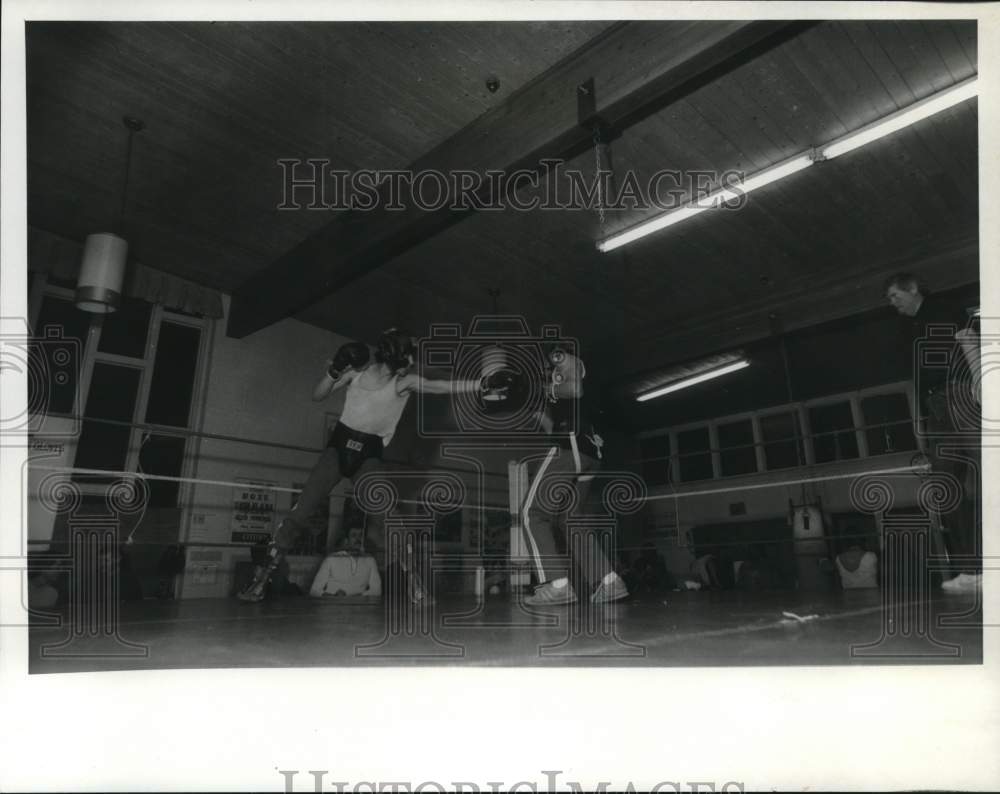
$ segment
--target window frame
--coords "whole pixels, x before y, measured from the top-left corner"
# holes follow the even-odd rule
[[[140,369],[139,385],[132,413],[128,447],[122,470],[131,473],[138,472],[139,457],[145,434],[185,438],[185,448],[179,477],[192,478],[195,474],[201,438],[191,433],[202,426],[212,342],[216,320],[205,317],[195,317],[170,310],[159,304],[152,304],[146,342],[142,358],[104,352],[99,350],[104,315],[94,315],[89,324],[77,387],[77,402],[82,420],[86,420],[94,368],[97,363]],[[135,426],[147,424],[144,420],[147,408],[160,330],[164,321],[198,329],[199,340],[188,420],[186,427],[151,425],[157,429],[147,429]],[[29,322],[34,331],[44,297],[48,296],[73,302],[75,295],[72,289],[48,283],[44,274],[38,274],[32,281],[29,293]],[[181,481],[179,485],[176,507],[181,510],[179,536],[184,536],[190,518],[192,483]],[[104,496],[106,486],[82,479],[76,483],[84,496]],[[52,413],[56,417],[64,414]]]
[[[680,459],[677,441],[678,434],[690,430],[708,427],[714,472],[712,480],[752,477],[773,473],[818,466],[835,466],[861,462],[894,453],[872,454],[868,447],[862,402],[866,397],[896,394],[905,395],[910,412],[910,419],[915,425],[913,385],[911,381],[895,381],[850,392],[843,392],[775,406],[689,422],[679,425],[646,430],[635,435],[638,441],[658,436],[669,436],[671,448],[668,486],[675,487],[704,482],[708,480],[685,481],[680,478]],[[841,403],[849,403],[859,456],[816,463],[809,409]],[[800,466],[768,468],[766,464],[765,443],[760,422],[772,416],[791,413],[798,417],[800,433],[799,438],[803,448],[804,460]],[[721,449],[718,444],[718,426],[750,420],[753,433],[757,471],[738,475],[722,475],[721,470]],[[925,452],[923,436],[915,432],[918,449]],[[640,449],[640,455],[636,462],[641,465],[655,459],[643,457]]]
[[[666,463],[666,481],[662,484],[651,487],[659,487],[676,485],[676,436],[672,430],[658,430],[656,431],[641,431],[636,437],[639,448],[639,457],[637,461],[641,473],[644,464],[656,461],[662,461]],[[648,458],[642,454],[642,441],[660,437],[667,437],[670,451],[667,456]]]
[[[842,463],[863,458],[859,435],[864,435],[864,422],[859,423],[859,417],[860,399],[856,397],[856,392],[847,396],[841,395],[827,396],[804,402],[804,414],[808,424],[804,436],[808,438],[807,455],[810,465],[825,465],[829,463]],[[812,408],[820,408],[847,403],[851,414],[852,428],[846,428],[826,433],[829,434],[853,432],[858,450],[858,456],[845,458],[836,458],[830,461],[816,462],[814,440],[809,414]]]
[[[807,433],[807,412],[802,402],[796,402],[778,406],[773,406],[758,412],[758,420],[757,429],[761,431],[760,437],[756,437],[756,441],[763,454],[765,467],[760,472],[787,471],[815,465],[811,452],[811,437]],[[765,448],[767,444],[780,444],[790,442],[802,444],[803,462],[797,465],[773,468],[766,465],[767,461]],[[790,414],[796,415],[798,427],[798,434],[769,442],[764,440],[760,422],[771,417]]]
[[[765,471],[762,453],[762,447],[758,412],[750,411],[718,418],[711,421],[714,428],[714,441],[717,448],[713,451],[718,455],[719,461],[718,473],[716,479],[728,479],[734,477],[744,477],[759,474]],[[722,475],[721,460],[722,447],[718,445],[718,426],[733,424],[743,421],[750,421],[756,465],[756,471],[743,474]],[[741,447],[727,447],[724,449],[737,449]]]

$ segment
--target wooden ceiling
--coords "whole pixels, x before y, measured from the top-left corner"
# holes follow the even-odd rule
[[[126,114],[142,118],[148,127],[135,142],[128,214],[131,246],[145,263],[229,291],[329,219],[325,211],[282,212],[282,158],[330,158],[332,167],[346,170],[402,168],[601,31],[608,23],[384,24],[340,23],[29,23],[27,35],[29,214],[34,225],[79,239],[117,216],[127,134],[120,120]],[[484,84],[490,74],[500,78],[500,90],[490,95]]]
[[[135,256],[147,264],[231,292],[331,219],[329,211],[277,211],[281,193],[279,158],[327,157],[338,168],[402,169],[606,30],[604,22],[527,23],[85,23],[31,23],[27,32],[29,223],[78,241],[116,216],[125,150],[124,113],[141,117],[149,128],[136,140],[126,228]],[[606,212],[603,224],[595,210],[478,213],[434,235],[298,314],[302,320],[366,339],[393,322],[424,334],[433,322],[463,322],[493,309],[489,288],[500,288],[499,310],[524,314],[533,325],[556,321],[616,376],[632,375],[766,334],[772,311],[797,326],[872,307],[881,273],[906,266],[933,273],[945,287],[977,278],[977,111],[973,99],[883,140],[754,193],[740,212],[709,212],[611,254],[598,254],[594,241],[649,214],[635,209]],[[975,22],[822,22],[721,75],[629,128],[610,145],[616,176],[632,171],[643,181],[658,169],[753,172],[835,138],[977,73]],[[587,151],[566,166],[592,174],[595,153]],[[502,82],[496,95],[484,88],[490,74]]]

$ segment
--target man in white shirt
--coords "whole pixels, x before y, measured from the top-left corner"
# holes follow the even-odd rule
[[[364,529],[360,527],[352,527],[340,548],[324,560],[314,579],[310,592],[311,597],[338,596],[355,596],[378,597],[382,595],[382,585],[374,557],[366,551],[364,543]]]

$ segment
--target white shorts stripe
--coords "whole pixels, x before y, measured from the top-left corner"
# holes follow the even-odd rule
[[[569,438],[574,460],[575,470],[578,475],[580,474],[582,470],[581,459],[577,439],[575,434],[570,434]]]
[[[531,530],[529,511],[536,496],[540,482],[549,466],[559,452],[558,447],[552,447],[547,453],[530,485],[522,510],[522,525],[529,543],[540,583],[547,581],[545,575],[539,551]]]

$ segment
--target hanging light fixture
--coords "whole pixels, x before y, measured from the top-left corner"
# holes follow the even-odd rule
[[[122,236],[132,152],[133,136],[144,128],[144,123],[138,119],[127,116],[122,120],[128,131],[127,149],[124,176],[121,194],[121,204],[116,226],[116,233],[106,232],[91,234],[86,238],[75,296],[75,305],[81,310],[94,313],[104,314],[116,311],[120,305],[128,252],[128,243]]]

